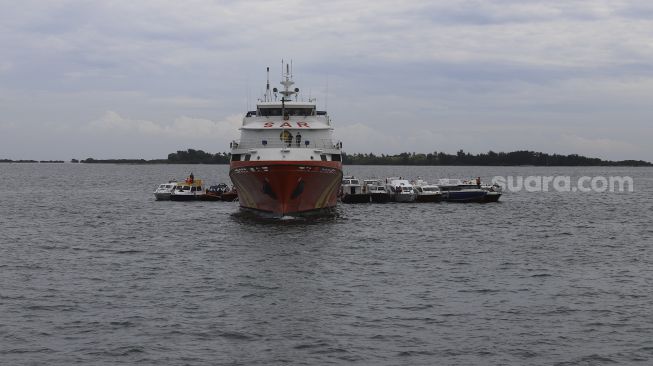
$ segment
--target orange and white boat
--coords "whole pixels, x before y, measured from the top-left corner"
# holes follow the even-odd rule
[[[290,88],[294,85],[291,67],[286,63],[281,82],[282,90],[276,88],[270,89],[268,67],[268,81],[264,97],[258,101],[255,111],[248,111],[243,119],[240,138],[231,143],[230,178],[236,187],[241,208],[255,211],[278,217],[288,215],[303,215],[330,212],[335,208],[342,179],[341,143],[333,140],[333,127],[326,111],[317,111],[315,99],[300,100],[298,88]]]

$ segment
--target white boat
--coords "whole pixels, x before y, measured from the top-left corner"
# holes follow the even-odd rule
[[[367,191],[370,195],[371,201],[375,203],[385,203],[389,201],[390,197],[382,181],[378,179],[368,179],[363,181],[363,185],[367,187]]]
[[[257,103],[256,110],[247,112],[240,128],[240,139],[231,142],[231,156],[229,176],[237,189],[240,208],[267,216],[280,217],[291,215],[308,215],[334,212],[337,203],[343,176],[342,172],[341,143],[333,140],[333,127],[330,118],[325,110],[317,110],[316,100],[312,98],[305,100],[299,97],[299,89],[293,87],[292,70],[287,63],[284,68],[280,89],[270,88],[268,67],[268,81],[265,94]]]
[[[418,178],[414,184],[414,188],[417,195],[415,201],[418,202],[439,202],[443,199],[441,190],[437,185],[431,184],[423,180]]]
[[[362,184],[360,180],[352,176],[345,176],[342,182],[341,189],[340,198],[343,203],[370,203],[370,196],[367,192],[367,187]]]
[[[188,201],[197,200],[201,198],[204,193],[202,185],[203,184],[202,180],[198,179],[194,179],[192,174],[183,182],[177,182],[173,191],[170,196],[170,200],[177,201]]]
[[[159,185],[155,190],[154,193],[156,201],[157,200],[170,200],[170,196],[176,184],[176,182],[172,181],[167,182],[169,183],[164,183]]]
[[[386,190],[390,196],[390,200],[396,202],[414,202],[417,196],[415,192],[412,184],[407,180],[400,177],[389,177],[391,178],[386,178],[385,182]]]

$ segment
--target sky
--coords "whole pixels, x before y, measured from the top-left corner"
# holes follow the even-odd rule
[[[455,152],[461,149],[470,152],[529,150],[567,154],[574,153],[611,160],[634,159],[653,161],[653,2],[646,1],[508,0],[486,1],[439,0],[423,1],[313,1],[291,0],[269,1],[150,1],[0,0],[0,159],[164,158],[171,152],[192,148],[212,152],[227,152],[247,109],[252,109],[265,88],[265,68],[270,66],[272,86],[279,85],[282,59],[293,61],[296,85],[305,95],[317,98],[319,109],[327,109],[346,153]]]

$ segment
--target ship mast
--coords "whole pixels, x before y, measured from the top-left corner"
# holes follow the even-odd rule
[[[295,94],[299,92],[299,88],[294,88],[294,91],[289,88],[294,85],[294,81],[292,81],[292,70],[289,64],[286,63],[285,66],[286,71],[285,74],[282,74],[282,79],[281,84],[284,88],[284,90],[279,92],[282,94],[282,115],[284,119],[286,119],[285,110],[285,101],[291,101],[290,97]]]
[[[269,72],[269,67],[267,67],[267,79],[265,97],[265,102],[267,102],[271,101],[270,89]]]

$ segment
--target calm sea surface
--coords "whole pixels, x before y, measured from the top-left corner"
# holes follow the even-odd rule
[[[653,168],[436,167],[346,167],[345,173],[361,176],[447,177],[558,175],[581,176],[633,176],[635,193],[506,193],[497,204],[427,204],[339,205],[338,216],[316,220],[259,220],[240,214],[236,203],[206,202],[155,202],[152,192],[157,184],[191,173],[211,183],[228,181],[227,166],[43,164],[0,164],[0,365],[196,365],[219,364],[248,365],[298,364],[429,365],[550,365],[653,364]]]

